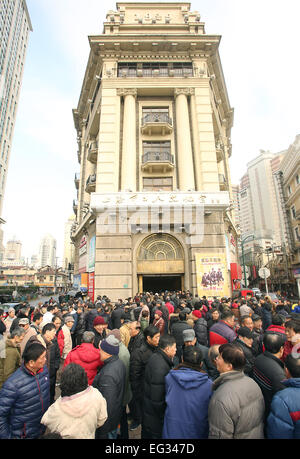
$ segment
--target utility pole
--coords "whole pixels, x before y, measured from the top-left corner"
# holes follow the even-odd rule
[[[55,269],[54,284],[54,294],[56,294],[57,282],[57,261],[59,257],[56,257],[55,260]]]
[[[242,252],[242,256],[243,268],[244,276],[245,288],[249,287],[248,286],[246,272],[245,260],[244,251],[244,245],[247,240],[252,240],[254,239],[254,235],[249,235],[244,239],[240,239]]]

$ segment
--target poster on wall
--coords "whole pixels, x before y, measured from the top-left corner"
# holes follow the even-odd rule
[[[230,292],[228,278],[227,262],[225,254],[205,253],[195,253],[197,281],[197,292],[200,297],[204,296],[209,297],[226,297],[230,296]]]
[[[95,263],[96,245],[96,236],[94,236],[90,239],[89,243],[89,247],[88,262],[88,271],[90,272],[94,272],[95,270]]]
[[[95,278],[94,273],[89,273],[88,284],[88,295],[91,301],[94,302],[94,284]]]

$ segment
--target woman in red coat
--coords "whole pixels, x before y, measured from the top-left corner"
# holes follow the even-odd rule
[[[65,360],[64,365],[64,369],[69,363],[74,363],[78,364],[84,368],[87,374],[88,380],[88,384],[91,386],[96,375],[100,369],[104,364],[101,360],[100,355],[100,350],[96,348],[93,344],[95,335],[92,331],[87,331],[83,333],[82,344],[76,347],[69,352]]]

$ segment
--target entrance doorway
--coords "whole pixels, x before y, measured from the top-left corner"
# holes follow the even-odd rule
[[[147,276],[143,275],[143,291],[148,292],[159,293],[166,290],[170,291],[177,290],[182,290],[182,275],[167,276],[161,275],[151,276]]]

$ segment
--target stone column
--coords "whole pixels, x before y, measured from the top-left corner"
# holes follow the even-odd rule
[[[179,189],[182,191],[186,191],[189,189],[195,189],[194,169],[193,160],[193,156],[191,139],[190,128],[189,113],[187,96],[194,93],[192,88],[175,88],[176,106],[176,115],[177,137],[178,159],[178,164],[177,164],[179,176]]]
[[[139,274],[138,277],[138,289],[139,293],[143,293],[143,275]]]
[[[122,150],[122,159],[121,182],[121,190],[131,189],[132,191],[136,191],[136,102],[137,89],[118,89],[118,95],[124,97],[123,133]]]
[[[200,146],[200,141],[198,129],[197,110],[195,96],[195,94],[191,94],[191,120],[193,135],[193,140],[195,168],[195,177],[196,191],[202,191],[202,169],[201,165]]]

